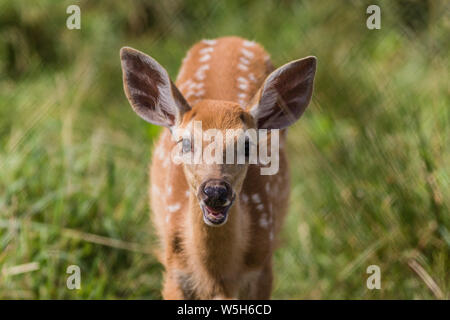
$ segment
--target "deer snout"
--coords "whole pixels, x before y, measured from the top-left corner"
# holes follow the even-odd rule
[[[219,179],[211,179],[204,182],[200,187],[199,194],[200,192],[200,197],[207,206],[213,208],[218,208],[222,207],[227,206],[231,203],[232,197],[232,189],[229,183],[223,180]]]

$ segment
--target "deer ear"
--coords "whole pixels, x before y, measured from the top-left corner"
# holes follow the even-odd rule
[[[142,118],[150,123],[167,127],[172,127],[178,124],[181,120],[183,114],[191,108],[182,95],[170,79],[167,72],[156,60],[145,54],[132,48],[125,47],[120,50],[121,63],[123,73],[124,91],[134,111]]]
[[[316,67],[316,57],[306,57],[306,58],[290,62],[275,70],[269,75],[256,95],[253,99],[249,111],[256,120],[258,128],[267,129],[282,129],[291,125],[299,119],[310,102],[313,90],[313,84]]]

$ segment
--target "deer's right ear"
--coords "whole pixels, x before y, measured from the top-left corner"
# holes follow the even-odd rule
[[[300,118],[310,102],[313,90],[313,85],[316,68],[316,58],[311,56],[303,59],[297,60],[286,64],[272,72],[267,78],[251,103],[249,111],[256,120],[258,128],[265,129],[283,129],[291,125]]]
[[[121,62],[123,74],[124,90],[127,97],[134,111],[143,119],[152,124],[164,126],[169,128],[179,124],[184,113],[190,110],[190,107],[182,95],[170,79],[166,70],[155,60],[149,56],[137,50],[128,47],[124,47],[120,51]]]

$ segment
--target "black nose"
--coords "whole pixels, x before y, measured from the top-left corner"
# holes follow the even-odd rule
[[[226,199],[227,193],[227,188],[224,186],[218,185],[220,186],[209,186],[211,185],[204,187],[204,192],[208,197],[222,199]]]
[[[231,187],[226,181],[218,179],[212,179],[203,183],[201,187],[201,192],[203,193],[202,197],[206,205],[213,207],[218,207],[223,206],[227,202],[229,198],[231,198],[232,191]]]

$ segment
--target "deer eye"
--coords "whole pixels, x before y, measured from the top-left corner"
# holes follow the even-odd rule
[[[187,138],[183,138],[182,141],[182,149],[183,153],[186,153],[191,152],[192,148],[191,140]]]

